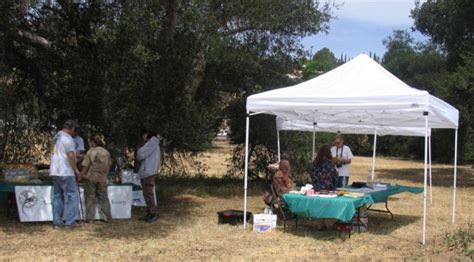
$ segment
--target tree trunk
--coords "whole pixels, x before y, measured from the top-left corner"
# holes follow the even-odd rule
[[[167,42],[168,44],[173,39],[176,29],[177,20],[178,14],[178,0],[167,0],[166,3],[166,15],[163,22],[162,33],[163,41]]]
[[[209,45],[203,41],[203,46],[199,49],[194,58],[193,63],[193,68],[191,74],[189,78],[185,84],[185,96],[187,101],[189,102],[193,100],[199,87],[201,83],[204,78],[207,61],[206,57],[209,47]]]

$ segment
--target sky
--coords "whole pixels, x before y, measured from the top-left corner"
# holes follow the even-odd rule
[[[330,21],[328,34],[320,33],[316,35],[303,38],[302,42],[306,49],[314,53],[322,48],[327,47],[339,58],[343,52],[348,58],[356,56],[363,53],[375,52],[378,56],[382,57],[386,50],[382,42],[386,38],[392,34],[394,30],[403,29],[408,29],[416,41],[424,41],[428,39],[417,32],[411,32],[411,28],[413,24],[413,19],[409,17],[411,8],[413,10],[415,0],[335,0],[336,4],[342,4],[338,10],[333,10],[333,14],[337,18]]]

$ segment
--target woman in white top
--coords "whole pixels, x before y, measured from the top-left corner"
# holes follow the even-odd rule
[[[344,144],[344,140],[341,134],[337,134],[335,138],[334,145],[331,149],[331,153],[335,163],[338,170],[338,187],[347,187],[349,180],[349,165],[353,159],[353,155],[350,148]]]

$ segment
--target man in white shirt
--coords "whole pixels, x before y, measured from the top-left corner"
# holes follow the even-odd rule
[[[341,134],[336,134],[334,145],[331,149],[331,153],[334,160],[336,164],[338,171],[338,187],[347,187],[349,180],[349,165],[354,156],[353,155],[350,148],[344,144],[344,140]]]
[[[50,164],[50,175],[53,181],[53,224],[55,229],[65,225],[68,228],[73,228],[77,225],[76,221],[78,217],[79,195],[76,179],[80,174],[76,164],[75,144],[72,135],[78,124],[72,120],[68,120],[63,124],[63,129],[54,136],[52,154]],[[66,210],[64,210],[64,200],[65,196],[67,200]],[[64,211],[66,212],[66,220],[64,224],[63,219]]]
[[[145,129],[142,133],[142,137],[145,144],[138,149],[136,158],[140,163],[140,167],[138,173],[140,177],[144,196],[147,207],[147,215],[140,219],[148,222],[155,222],[159,217],[157,211],[155,184],[156,175],[158,174],[161,164],[161,155],[159,143],[160,142],[155,133]]]

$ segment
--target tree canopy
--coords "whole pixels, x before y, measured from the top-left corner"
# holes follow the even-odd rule
[[[85,0],[81,1],[60,0],[54,1],[7,1],[0,2],[1,97],[1,118],[6,124],[1,132],[7,133],[14,129],[30,128],[47,130],[60,125],[67,118],[77,119],[84,128],[103,131],[114,142],[123,147],[135,145],[139,130],[146,127],[157,131],[164,139],[169,150],[201,151],[208,146],[224,116],[221,112],[233,101],[257,90],[278,86],[295,60],[302,52],[301,37],[327,30],[331,6],[317,1],[286,1],[282,0],[240,1],[198,0],[194,1],[162,0],[128,1],[124,0],[104,1]]]
[[[472,1],[454,0],[435,1],[429,0],[421,4],[417,3],[412,13],[414,20],[414,29],[430,37],[430,41],[423,43],[416,43],[407,31],[394,31],[393,35],[384,40],[387,49],[382,62],[386,68],[408,84],[416,88],[426,90],[448,102],[460,110],[459,130],[459,159],[463,162],[473,162],[474,147],[471,142],[474,137],[473,126],[474,115],[472,102],[474,98],[474,73],[472,69],[474,45],[473,33],[474,27],[472,16],[474,5]],[[436,130],[433,134],[433,159],[445,162],[452,161],[453,143],[453,132],[445,130]],[[382,138],[382,143],[385,139],[388,144],[398,145],[390,148],[381,148],[381,152],[403,155],[407,156],[411,155],[420,157],[422,153],[421,141],[413,138]]]

